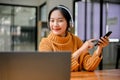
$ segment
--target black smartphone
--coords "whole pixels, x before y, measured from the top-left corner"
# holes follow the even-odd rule
[[[112,32],[113,31],[110,31],[106,33],[103,37],[107,36],[108,38]],[[99,41],[97,39],[97,43],[96,41],[95,46],[97,46]]]
[[[105,36],[109,37],[112,32],[113,31],[110,31],[104,35],[105,38]]]

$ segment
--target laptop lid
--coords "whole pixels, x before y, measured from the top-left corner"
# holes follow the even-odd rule
[[[0,80],[70,80],[70,74],[71,54],[70,52],[0,52]]]

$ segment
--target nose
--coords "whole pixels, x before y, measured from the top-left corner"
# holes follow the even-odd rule
[[[54,26],[58,26],[58,22],[56,20],[54,23]]]

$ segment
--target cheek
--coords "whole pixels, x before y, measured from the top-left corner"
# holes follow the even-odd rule
[[[51,30],[52,26],[52,23],[49,23],[49,27]]]
[[[63,29],[66,30],[67,28],[67,24],[62,25],[64,26]]]

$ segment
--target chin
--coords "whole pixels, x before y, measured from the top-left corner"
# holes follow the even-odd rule
[[[54,31],[52,32],[56,35],[61,35],[61,33],[59,32]]]

